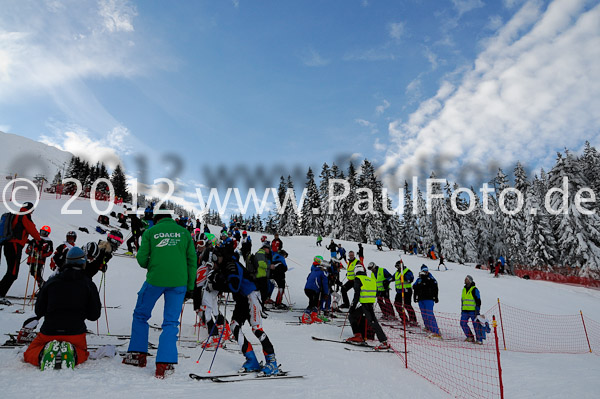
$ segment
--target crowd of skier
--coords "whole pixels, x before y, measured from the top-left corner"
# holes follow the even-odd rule
[[[148,271],[140,291],[133,315],[130,342],[122,363],[145,368],[148,354],[149,318],[157,300],[162,296],[165,302],[161,335],[156,356],[156,377],[161,378],[172,372],[178,359],[177,344],[180,313],[185,300],[192,299],[199,325],[207,326],[208,338],[201,346],[205,349],[217,349],[229,340],[236,342],[245,359],[242,370],[259,372],[266,376],[280,374],[273,344],[264,330],[263,319],[268,317],[267,309],[284,311],[289,308],[284,302],[288,254],[280,237],[276,233],[270,242],[264,234],[254,253],[251,237],[235,219],[214,235],[208,226],[184,217],[175,218],[163,207],[156,213],[152,203],[141,218],[132,212],[116,215],[120,227],[130,229],[125,256],[135,256],[139,265]],[[63,243],[54,249],[49,225],[37,229],[32,219],[33,203],[24,203],[20,215],[4,214],[0,225],[1,241],[8,269],[0,284],[0,304],[11,305],[6,295],[17,278],[24,246],[29,273],[33,278],[36,316],[26,320],[22,331],[32,332],[43,317],[44,323],[24,354],[24,360],[43,369],[55,367],[57,361],[70,368],[87,360],[85,319],[95,321],[100,317],[101,304],[97,287],[91,279],[99,272],[106,273],[109,262],[124,240],[119,227],[106,232],[106,239],[78,244],[76,231],[68,231]],[[330,260],[318,254],[313,259],[304,289],[308,304],[299,320],[303,324],[326,322],[348,309],[347,315],[353,334],[347,341],[360,344],[374,335],[380,340],[374,350],[389,350],[390,345],[375,313],[374,304],[378,303],[383,321],[401,323],[410,328],[419,327],[412,301],[418,304],[425,330],[430,338],[443,339],[433,309],[438,300],[438,284],[426,265],[422,265],[417,277],[400,259],[392,272],[370,261],[365,267],[363,246],[359,243],[357,253],[331,241],[328,245]],[[461,325],[467,341],[482,344],[489,326],[480,311],[482,298],[470,274],[465,279],[461,300]],[[262,348],[265,362],[260,363],[251,344],[241,330],[245,322],[249,323]],[[221,313],[219,301],[233,301],[231,317]],[[43,273],[47,258],[54,273],[46,282]],[[393,303],[389,295],[390,285],[396,291]],[[322,237],[318,236],[316,245],[321,247]],[[99,222],[108,226],[108,221],[103,217]],[[346,282],[339,277],[344,269]],[[468,325],[471,320],[475,334]],[[352,301],[348,294],[353,290]]]

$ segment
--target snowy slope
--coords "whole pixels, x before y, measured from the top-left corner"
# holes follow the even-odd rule
[[[207,351],[197,365],[196,360],[202,350],[181,347],[179,352],[191,357],[181,359],[174,375],[163,381],[153,379],[154,361],[150,358],[149,367],[142,369],[122,365],[119,358],[89,361],[72,371],[42,373],[32,366],[22,362],[22,349],[0,349],[0,384],[5,398],[25,398],[45,396],[50,390],[54,396],[105,398],[158,397],[189,397],[203,395],[224,398],[247,393],[246,397],[341,398],[369,397],[384,398],[447,398],[447,394],[417,375],[405,369],[400,358],[393,354],[358,353],[344,350],[344,344],[311,341],[310,335],[340,339],[341,328],[329,325],[292,326],[285,323],[295,319],[297,313],[271,313],[263,326],[274,345],[278,360],[284,369],[308,377],[300,380],[263,381],[223,384],[190,380],[186,374],[192,372],[202,374],[208,370],[213,353]],[[440,284],[440,302],[436,307],[437,311],[458,313],[460,304],[460,295],[465,274],[472,274],[482,294],[483,310],[491,307],[498,297],[506,304],[546,314],[576,314],[580,309],[589,317],[600,321],[600,291],[536,281],[527,281],[512,277],[494,279],[486,272],[469,267],[449,263],[449,272],[435,272],[437,262],[414,256],[404,256],[405,263],[415,271],[423,263],[427,263]],[[502,352],[506,398],[563,397],[595,398],[600,387],[597,374],[600,364],[600,357],[593,355],[546,355]],[[144,271],[130,258],[116,257],[110,262],[106,278],[106,302],[108,306],[120,305],[120,309],[108,309],[110,331],[114,334],[128,334],[137,293],[145,277]],[[88,200],[76,200],[71,208],[84,210],[82,215],[59,215],[65,200],[56,200],[45,197],[32,217],[38,227],[48,223],[53,229],[50,237],[58,246],[67,231],[87,226],[91,234],[78,232],[78,245],[102,237],[94,231],[96,218]],[[282,237],[285,249],[290,253],[287,280],[290,287],[291,300],[298,307],[307,305],[303,289],[312,258],[316,255],[328,256],[326,248],[316,246],[314,237]],[[17,304],[0,311],[0,334],[15,332],[31,313],[31,306],[26,307],[27,314],[16,314],[11,311],[24,306]],[[244,360],[241,354],[223,350],[218,352],[213,367],[213,374],[237,370]],[[391,270],[398,257],[398,252],[378,252],[372,245],[365,245],[366,262],[373,261]],[[188,304],[184,313],[182,335],[188,338],[194,337],[195,315]],[[18,278],[8,295],[23,295],[27,282],[26,269],[22,268]],[[88,328],[93,331],[107,332],[104,314],[97,324],[88,322]],[[162,319],[162,301],[158,302],[150,322],[160,324]],[[247,326],[243,330],[253,343],[258,342]],[[342,242],[347,250],[357,250],[356,243]],[[261,233],[250,233],[256,249]],[[150,330],[150,341],[158,344],[158,333]],[[341,335],[344,339],[352,334],[347,326]],[[100,338],[89,336],[88,343],[98,342]],[[104,342],[117,341],[112,337],[107,337]],[[6,271],[3,259],[0,274]],[[94,278],[97,285],[100,281],[99,274]]]
[[[4,175],[17,173],[19,176],[32,177],[39,173],[44,174],[50,182],[57,171],[62,168],[64,163],[68,163],[73,154],[21,136],[0,132],[0,173]]]

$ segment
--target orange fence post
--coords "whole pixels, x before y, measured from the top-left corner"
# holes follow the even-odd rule
[[[500,385],[500,395],[501,399],[505,398],[504,397],[503,385],[502,376],[502,371],[500,358],[499,341],[497,330],[497,322],[494,314],[492,317],[493,320],[492,323],[494,330],[496,349],[497,359],[498,365],[499,387]]]
[[[503,325],[502,315],[500,301],[498,297],[498,305],[500,321],[500,325],[502,333],[503,343],[504,348],[505,352],[507,350],[506,346],[504,330]]]
[[[584,329],[584,330],[586,337],[590,353],[592,353],[592,351],[587,330],[584,319],[583,315],[581,310],[580,309],[580,313]]]

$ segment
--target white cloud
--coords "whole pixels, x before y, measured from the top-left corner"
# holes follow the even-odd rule
[[[375,134],[379,131],[376,124],[367,120],[363,119],[355,119],[355,122],[361,126],[369,129],[371,133],[371,134]]]
[[[300,57],[304,65],[311,67],[320,67],[328,65],[330,62],[330,60],[323,58],[313,47],[309,47],[303,51]]]
[[[594,136],[600,128],[600,70],[600,4],[588,10],[586,1],[556,0],[545,11],[541,4],[534,1],[526,3],[496,35],[483,43],[483,50],[457,86],[444,81],[436,96],[422,102],[418,109],[405,121],[393,121],[389,126],[390,139],[395,145],[388,152],[384,169],[398,173],[399,177],[408,177],[417,170],[430,171],[437,161],[445,159],[438,174],[451,170],[466,162],[483,165],[493,160],[507,166],[519,160],[533,166],[565,147],[577,148],[584,140]]]
[[[480,0],[452,0],[453,3],[459,14],[460,15],[462,15],[474,9],[483,7],[484,3]]]
[[[385,145],[381,143],[379,138],[376,138],[374,144],[374,149],[377,151],[385,151],[388,147]]]
[[[130,32],[134,31],[133,23],[133,19],[137,14],[135,7],[129,5],[127,1],[117,0],[99,0],[99,14],[104,20],[104,27],[110,32],[117,32],[121,31],[126,32]]]
[[[405,29],[405,24],[402,22],[394,22],[396,23],[392,23],[388,24],[388,32],[390,37],[396,40],[400,40],[403,37]]]
[[[390,107],[390,102],[384,99],[382,104],[381,104],[377,106],[376,107],[375,111],[378,116],[382,115],[385,111],[387,109]]]

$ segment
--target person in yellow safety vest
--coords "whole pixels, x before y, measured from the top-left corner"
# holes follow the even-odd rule
[[[395,265],[397,270],[394,276],[396,294],[394,304],[398,313],[402,316],[404,323],[408,322],[409,325],[414,326],[418,326],[416,315],[411,303],[412,303],[412,294],[413,296],[412,284],[414,280],[414,274],[409,268],[405,266],[402,260],[399,260]],[[408,320],[407,322],[406,314],[408,314]]]
[[[359,260],[355,258],[355,254],[354,251],[348,251],[348,265],[346,273],[347,282],[342,286],[341,292],[343,300],[343,304],[339,308],[349,308],[350,306],[348,294],[347,295],[348,291],[354,287],[355,273],[355,268],[357,264],[361,264]]]
[[[461,318],[460,325],[464,332],[466,337],[465,342],[474,342],[478,344],[483,344],[484,335],[482,327],[476,320],[477,317],[480,313],[481,302],[479,290],[475,287],[475,283],[471,275],[467,275],[464,281],[465,285],[462,291],[461,302]],[[468,324],[468,320],[472,320],[475,332],[475,338]]]
[[[366,276],[365,270],[363,264],[357,264],[354,269],[356,273],[354,281],[354,296],[349,312],[349,319],[354,336],[346,339],[347,342],[360,344],[364,344],[365,338],[360,323],[361,318],[365,318],[367,322],[373,329],[381,344],[373,348],[376,350],[386,350],[390,349],[386,336],[377,320],[374,311],[374,304],[376,301],[377,287],[375,279]]]
[[[377,290],[377,302],[383,314],[382,320],[394,320],[396,319],[392,304],[389,297],[389,285],[393,278],[393,277],[387,270],[382,267],[380,267],[373,262],[369,262],[367,269],[371,271],[371,278],[375,279]]]

